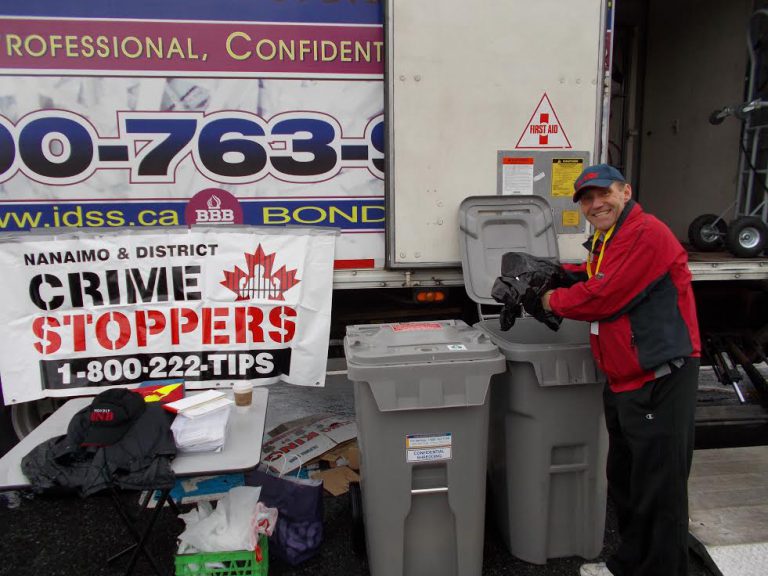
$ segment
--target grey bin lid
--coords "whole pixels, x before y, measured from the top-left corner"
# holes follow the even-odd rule
[[[348,365],[382,366],[458,362],[468,362],[476,360],[493,359],[500,356],[498,349],[487,335],[469,326],[461,320],[443,320],[419,322],[348,326],[345,341],[345,351]]]
[[[501,196],[470,196],[461,203],[459,210],[459,243],[465,287],[468,295],[476,302],[482,304],[497,304],[490,295],[495,279],[501,274],[501,263],[503,254],[514,251],[527,253],[538,257],[558,259],[559,255],[556,234],[551,207],[544,197],[531,195]]]

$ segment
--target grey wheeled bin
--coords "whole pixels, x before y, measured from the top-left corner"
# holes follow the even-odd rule
[[[491,376],[505,370],[505,359],[486,335],[457,320],[450,321],[348,326],[345,345],[349,379],[354,382],[358,440],[361,451],[361,481],[363,512],[369,565],[371,576],[480,576],[482,569],[489,406],[486,399]]]
[[[533,318],[523,317],[508,332],[502,332],[497,318],[482,320],[474,327],[488,335],[507,358],[507,371],[492,378],[488,466],[491,503],[504,541],[512,554],[528,562],[543,564],[550,558],[575,555],[587,558],[595,558],[601,552],[605,524],[607,435],[604,422],[602,398],[603,377],[596,369],[589,346],[589,324],[564,319],[558,331],[553,331]],[[502,254],[511,251],[520,251],[543,257],[557,257],[558,249],[550,207],[541,197],[494,197],[467,198],[460,208],[461,230],[460,239],[465,285],[470,296],[478,303],[492,304],[491,287],[500,272]]]

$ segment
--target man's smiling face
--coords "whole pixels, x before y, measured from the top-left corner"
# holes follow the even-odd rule
[[[631,195],[631,187],[628,183],[613,182],[609,188],[595,187],[583,191],[579,199],[581,209],[587,220],[600,232],[606,232],[616,223]]]

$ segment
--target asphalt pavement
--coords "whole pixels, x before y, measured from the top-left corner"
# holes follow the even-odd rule
[[[0,576],[53,576],[57,575],[110,576],[122,573],[125,558],[108,566],[107,559],[131,542],[130,535],[119,520],[109,496],[98,495],[83,499],[75,496],[51,497],[22,493],[0,499]],[[349,495],[334,497],[327,495],[324,499],[324,542],[317,556],[296,567],[287,566],[275,560],[270,561],[270,576],[365,576],[369,574],[367,560],[353,549],[353,525]],[[320,412],[354,415],[353,396],[350,383],[343,376],[331,377],[324,389],[304,389],[283,385],[271,386],[266,430],[283,422]],[[506,549],[491,519],[493,514],[486,512],[485,544],[482,575],[487,576],[576,576],[584,559],[574,557],[552,559],[545,565],[533,565],[514,558]],[[161,566],[171,574],[177,538],[185,526],[167,507],[161,513],[149,546]],[[609,502],[603,550],[599,559],[604,559],[618,544],[614,515]],[[713,576],[693,553],[690,562],[690,576]],[[135,572],[136,576],[151,576],[153,572],[148,562],[140,557]],[[121,494],[130,509],[138,512],[138,494],[128,492]]]
[[[78,497],[46,497],[25,495],[20,497],[17,507],[9,508],[6,503],[0,504],[0,575],[17,576],[114,576],[123,572],[124,558],[110,566],[107,559],[131,542],[130,536],[116,515],[110,498],[102,495],[82,499]],[[296,567],[291,567],[274,560],[270,562],[270,576],[365,576],[369,574],[366,559],[354,552],[350,504],[347,494],[337,497],[327,496],[324,500],[324,540],[318,556]],[[533,565],[514,558],[508,553],[495,528],[489,520],[486,527],[482,576],[576,576],[583,559],[574,557],[549,560],[546,565]],[[184,525],[169,508],[165,508],[158,519],[149,547],[161,566],[171,573],[177,537]],[[609,507],[602,559],[619,544],[613,514]],[[712,576],[695,555],[691,554],[690,576]],[[139,558],[135,576],[153,576],[152,568],[144,558]],[[136,493],[124,493],[123,497],[131,509],[138,511]]]

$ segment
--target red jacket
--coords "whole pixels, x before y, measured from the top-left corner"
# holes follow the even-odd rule
[[[700,340],[687,254],[667,226],[643,211],[639,204],[630,199],[625,207],[610,238],[606,244],[598,273],[591,278],[567,288],[556,289],[551,295],[549,302],[553,312],[562,317],[593,322],[590,339],[593,354],[600,369],[606,374],[611,388],[615,393],[635,389],[656,378],[657,370],[678,358],[700,356]],[[598,259],[595,253],[593,267]]]

